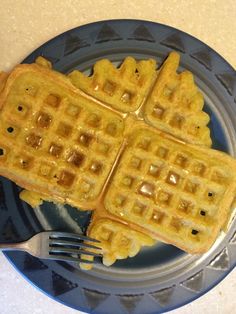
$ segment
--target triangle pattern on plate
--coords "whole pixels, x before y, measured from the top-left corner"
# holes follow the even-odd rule
[[[154,38],[146,26],[142,25],[140,25],[134,30],[133,34],[128,38],[131,39],[143,41],[155,42],[155,40]]]
[[[143,296],[143,294],[141,295],[119,295],[118,297],[121,303],[125,309],[127,311],[125,312],[129,314],[133,313],[136,308],[138,304],[141,300]]]
[[[54,296],[58,296],[70,291],[78,287],[78,285],[66,279],[60,275],[53,271],[52,272],[52,292]]]
[[[194,292],[198,292],[202,289],[204,281],[204,274],[203,270],[195,274],[186,280],[181,283],[181,287],[182,286]]]
[[[236,244],[236,231],[230,241],[231,244]]]
[[[4,239],[4,240],[9,241],[17,241],[19,239],[19,235],[17,230],[13,222],[11,217],[8,217],[8,218],[2,229],[2,235]]]
[[[233,95],[234,87],[236,83],[236,74],[233,74],[223,73],[221,74],[217,74],[216,77],[218,80],[224,87],[231,96]]]
[[[81,39],[77,36],[76,35],[72,35],[68,34],[65,40],[64,56],[67,56],[73,53],[79,49],[82,48],[89,46],[91,45],[85,41]]]
[[[98,34],[96,39],[96,43],[100,43],[108,41],[116,40],[120,40],[122,39],[120,35],[109,25],[104,23]]]
[[[160,44],[172,49],[174,49],[176,50],[184,53],[185,52],[185,48],[182,40],[180,36],[176,33],[174,33],[166,38],[160,42]]]
[[[23,269],[25,271],[33,271],[44,270],[48,268],[48,266],[44,264],[41,260],[26,253],[25,256],[24,260]]]
[[[214,258],[208,265],[209,268],[213,268],[214,269],[223,271],[228,270],[229,266],[230,266],[230,262],[229,255],[227,247],[226,247],[218,254],[214,257]]]
[[[174,286],[172,287],[167,288],[154,292],[150,293],[150,294],[154,299],[158,301],[159,304],[163,307],[167,305],[170,301],[172,295],[174,291]]]
[[[208,50],[204,49],[205,50],[202,50],[192,53],[191,56],[206,68],[209,70],[212,70],[212,66],[211,62],[212,62],[211,58],[210,53]]]
[[[84,295],[87,301],[89,308],[92,310],[96,309],[99,305],[107,299],[110,295],[106,293],[104,293],[97,291],[84,288],[83,289]]]

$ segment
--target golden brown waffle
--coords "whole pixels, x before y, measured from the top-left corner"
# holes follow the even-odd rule
[[[204,103],[203,95],[198,90],[194,82],[193,76],[191,72],[187,71],[182,72],[178,75],[176,71],[179,65],[180,56],[176,53],[171,53],[160,69],[158,77],[151,94],[146,103],[145,110],[145,119],[154,126],[159,129],[182,139],[188,142],[207,146],[211,146],[210,130],[207,126],[209,121],[209,117],[206,113],[202,111]]]
[[[1,136],[0,143],[1,152],[0,161],[0,171],[2,175],[8,177],[24,188],[42,195],[42,199],[50,199],[86,209],[94,208],[123,139],[123,130],[124,122],[118,114],[107,110],[93,101],[83,96],[70,82],[66,77],[37,65],[19,65],[10,75],[0,99],[0,106],[1,110],[0,117],[1,122],[0,127]]]
[[[97,62],[94,67],[94,74],[90,77],[85,76],[84,74],[76,70],[68,75],[74,85],[90,95],[108,104],[113,108],[126,112],[136,111],[137,115],[142,104],[146,103],[143,109],[145,120],[157,128],[174,136],[191,143],[207,146],[211,146],[210,130],[207,126],[209,119],[208,115],[202,111],[204,100],[202,95],[195,84],[192,73],[188,71],[184,71],[179,74],[176,72],[179,65],[180,55],[173,51],[168,57],[157,73],[155,71],[156,63],[152,60],[136,62],[133,58],[127,57],[119,69],[114,68],[113,64],[107,60],[102,60]]]
[[[109,266],[113,264],[116,260],[120,259],[124,259],[135,256],[140,250],[142,246],[150,246],[154,244],[155,240],[141,232],[136,231],[128,227],[122,223],[120,223],[111,219],[104,218],[98,219],[93,218],[90,226],[89,227],[89,233],[91,237],[100,241],[100,247],[102,248],[103,256],[103,265]],[[82,269],[92,269],[90,264],[81,264]],[[93,260],[93,257],[90,255],[86,255],[86,260]]]
[[[129,238],[132,231],[139,232],[134,239],[140,242],[140,236],[146,235],[153,239],[174,245],[191,254],[198,254],[206,252],[214,243],[220,230],[224,228],[231,214],[231,205],[235,198],[236,186],[236,161],[224,153],[211,149],[188,144],[177,140],[171,136],[158,131],[142,122],[136,122],[137,127],[132,127],[135,122],[131,117],[126,120],[126,144],[120,152],[116,166],[108,183],[107,190],[93,214],[91,224],[87,232],[90,237],[100,240],[104,258],[104,263],[108,260],[107,265],[114,259],[115,255],[110,255],[112,242],[116,236],[114,232],[106,238],[102,228],[101,221],[105,219],[110,230],[116,230],[116,223],[123,224],[127,227],[125,235]],[[89,265],[81,265],[85,269],[90,269]],[[122,245],[116,245],[118,252]],[[142,245],[150,245],[147,241]],[[126,255],[131,256],[128,252],[126,250]]]
[[[115,68],[113,64],[108,60],[104,59],[97,62],[94,67],[93,75],[90,77],[85,76],[84,74],[76,70],[69,74],[69,77],[74,85],[90,95],[91,95],[114,108],[126,112],[131,112],[137,110],[146,98],[157,75],[155,70],[156,66],[156,62],[152,59],[148,60],[144,60],[137,62],[133,57],[127,57],[122,64],[119,69]]]
[[[119,164],[116,169],[104,201],[106,211],[125,222],[135,224],[136,229],[163,241],[173,244],[190,253],[201,253],[207,251],[214,241],[221,227],[225,222],[229,214],[229,209],[235,195],[236,185],[236,161],[220,152],[179,142],[174,139],[140,124],[139,128],[132,130],[135,135],[130,137]]]
[[[231,214],[230,206],[234,198],[236,187],[236,161],[223,153],[207,148],[210,143],[209,131],[206,126],[208,118],[202,111],[202,97],[188,72],[175,74],[179,59],[177,53],[171,53],[167,60],[158,72],[155,71],[155,63],[151,60],[137,62],[131,58],[127,58],[120,69],[116,69],[107,60],[98,62],[92,77],[87,78],[77,71],[73,72],[69,78],[50,69],[50,64],[42,58],[38,59],[38,64],[18,65],[8,77],[5,73],[0,76],[0,122],[0,131],[2,135],[0,142],[0,174],[9,178],[28,190],[20,194],[23,199],[35,206],[43,199],[61,203],[67,203],[84,210],[93,209],[93,214],[87,234],[101,241],[104,264],[109,265],[118,259],[136,255],[142,245],[152,245],[157,239],[177,246],[191,253],[202,253],[209,249]],[[171,122],[169,118],[177,113],[182,115],[181,124]],[[192,128],[193,115],[199,130],[193,134],[188,130]],[[106,86],[111,79],[115,85],[114,94],[106,93],[112,86]],[[126,101],[122,98],[127,91],[132,92],[132,96],[127,96]],[[157,104],[165,107],[166,111],[156,108]],[[153,110],[158,116],[153,118]],[[167,93],[166,84],[171,91]]]

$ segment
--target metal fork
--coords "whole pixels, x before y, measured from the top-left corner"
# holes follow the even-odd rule
[[[27,252],[36,257],[44,259],[49,259],[65,261],[69,261],[86,263],[91,264],[95,261],[85,259],[80,257],[82,254],[93,257],[102,256],[98,253],[101,248],[87,242],[99,243],[99,241],[83,235],[71,233],[51,231],[46,231],[37,234],[28,240],[23,242],[14,243],[10,243],[0,244],[0,250],[4,251],[15,250],[23,251]]]

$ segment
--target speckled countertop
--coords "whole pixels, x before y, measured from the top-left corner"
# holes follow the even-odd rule
[[[67,30],[84,24],[100,20],[123,18],[141,19],[154,21],[172,26],[182,30],[196,37],[206,43],[226,59],[236,69],[236,37],[235,33],[236,27],[236,0],[230,0],[145,0],[129,0],[110,1],[104,0],[91,0],[81,1],[69,0],[65,1],[57,0],[1,0],[0,35],[0,69],[8,70],[25,57],[36,48],[46,41]],[[7,261],[1,253],[0,256],[0,314],[49,314],[70,314],[79,312],[66,307],[50,299],[37,290],[18,274]],[[178,314],[197,313],[202,312],[206,314],[215,313],[235,313],[236,301],[235,295],[236,285],[236,269],[218,285],[218,286],[196,301],[172,312]]]

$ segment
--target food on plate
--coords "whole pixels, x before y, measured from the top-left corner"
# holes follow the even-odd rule
[[[0,97],[0,128],[1,136],[0,141],[1,155],[0,168],[1,175],[8,177],[19,185],[36,194],[23,193],[22,197],[26,200],[33,199],[34,204],[43,199],[66,203],[79,208],[87,209],[94,208],[122,143],[123,137],[124,122],[122,116],[104,108],[78,91],[66,76],[37,64],[24,65],[17,66],[10,74]]]
[[[202,93],[200,92],[194,82],[193,74],[187,70],[177,74],[180,58],[179,54],[172,52],[157,72],[155,70],[156,64],[153,60],[141,61],[137,62],[132,57],[127,57],[118,70],[109,60],[98,61],[94,66],[93,75],[89,77],[76,70],[69,74],[70,79],[74,85],[88,94],[117,110],[128,113],[134,112],[137,118],[142,118],[149,124],[163,131],[188,142],[207,146],[211,146],[210,130],[207,126],[210,117],[203,110],[204,101]]]
[[[149,127],[140,125],[137,129],[133,128],[133,135],[129,137],[129,142],[115,171],[105,198],[104,205],[106,212],[120,218],[124,222],[136,224],[136,229],[155,238],[174,245],[190,253],[203,253],[210,248],[217,236],[221,227],[225,222],[230,212],[230,207],[235,195],[236,185],[236,161],[225,154],[212,149],[179,142],[165,134],[152,131]]]
[[[234,199],[236,188],[236,161],[227,154],[211,149],[210,131],[208,127],[209,117],[203,110],[204,98],[194,82],[193,75],[186,70],[178,74],[179,56],[176,52],[172,52],[160,68],[156,71],[156,63],[153,59],[137,61],[131,57],[127,57],[118,69],[108,60],[100,60],[95,64],[93,74],[89,77],[76,70],[67,76],[52,70],[49,62],[40,56],[33,65],[19,65],[9,74],[0,74],[0,174],[12,180],[25,189],[21,193],[21,198],[35,207],[44,200],[69,204],[83,210],[94,210],[86,235],[100,240],[104,265],[110,265],[118,259],[122,259],[136,255],[144,245],[153,245],[157,240],[174,245],[190,253],[202,253],[207,251],[212,245],[231,215],[231,205]],[[88,269],[88,264],[81,267]]]

